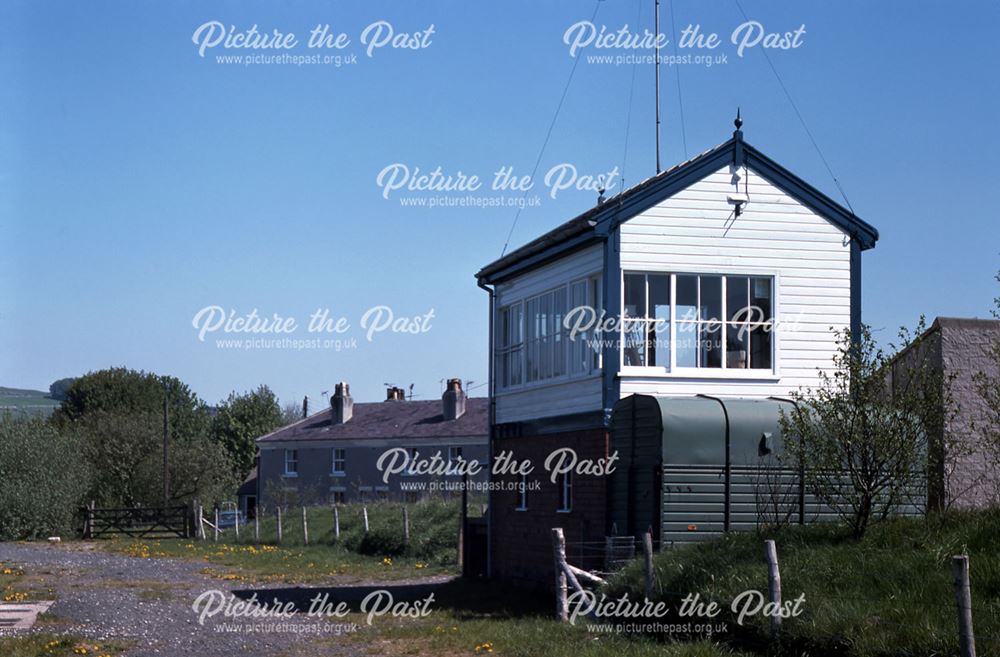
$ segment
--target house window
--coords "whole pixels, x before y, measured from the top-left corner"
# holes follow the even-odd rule
[[[622,366],[688,369],[773,369],[773,278],[741,275],[638,273],[625,273],[623,283]]]
[[[572,308],[589,307],[594,311],[581,317],[581,322],[587,326],[596,323],[599,294],[599,278],[592,277],[577,280],[525,300],[501,308],[498,315],[498,329],[496,350],[497,380],[500,388],[510,388],[524,384],[587,374],[600,367],[600,350],[595,348],[595,330],[583,330],[570,339],[571,329],[565,326],[566,315]]]
[[[346,497],[346,489],[343,487],[330,487],[330,504],[344,504]]]
[[[297,450],[293,449],[284,449],[284,476],[297,476],[298,470]]]
[[[389,495],[389,490],[387,486],[374,486],[375,499],[379,501],[384,501],[388,499]]]
[[[514,510],[521,511],[525,511],[528,509],[527,490],[527,474],[521,474],[518,489],[518,503]]]
[[[453,446],[448,448],[448,464],[446,474],[458,474],[461,467],[464,463],[462,456],[462,446]]]
[[[559,490],[559,505],[558,512],[570,512],[572,509],[572,472],[566,472],[560,476],[558,480]]]
[[[347,473],[345,472],[346,460],[345,449],[339,448],[334,448],[332,456],[332,465],[331,474],[339,476],[343,476]]]
[[[420,493],[416,491],[404,491],[404,501],[407,503],[416,503],[420,501]]]

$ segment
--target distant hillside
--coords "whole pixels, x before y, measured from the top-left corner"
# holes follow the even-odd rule
[[[7,411],[48,416],[59,406],[59,402],[49,397],[48,393],[36,390],[9,388],[0,386],[0,412]]]

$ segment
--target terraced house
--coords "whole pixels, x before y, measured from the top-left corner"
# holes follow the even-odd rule
[[[819,370],[829,367],[838,345],[833,329],[860,329],[862,253],[874,246],[879,235],[874,228],[745,141],[739,117],[729,140],[610,198],[479,270],[476,278],[491,298],[491,453],[513,452],[536,466],[523,480],[542,480],[541,491],[493,491],[490,507],[490,565],[493,575],[547,581],[552,567],[550,527],[563,527],[570,542],[601,541],[612,532],[633,533],[652,527],[660,541],[682,540],[690,534],[704,536],[749,524],[751,511],[740,503],[732,464],[770,452],[777,441],[777,411],[791,393],[818,383]],[[599,460],[617,451],[620,461],[613,477],[564,474],[554,479],[541,466],[547,455],[561,447],[573,447],[580,459]],[[651,436],[656,445],[638,444]]]
[[[450,379],[440,400],[415,401],[406,399],[402,389],[390,387],[384,402],[354,403],[347,383],[337,383],[328,408],[257,439],[259,453],[253,505],[326,504],[360,501],[393,500],[415,501],[423,497],[452,495],[462,482],[462,462],[487,461],[487,399],[466,397],[459,379]],[[445,465],[429,474],[398,473],[385,477],[389,462],[380,470],[379,459],[389,451],[405,453],[396,463],[408,463],[407,459],[426,461],[436,458]],[[485,481],[488,475],[484,466],[472,479]],[[251,504],[249,500],[243,500],[244,509]]]

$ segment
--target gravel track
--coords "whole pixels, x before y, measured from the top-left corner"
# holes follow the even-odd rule
[[[205,563],[166,558],[140,558],[110,553],[82,544],[0,543],[0,561],[13,563],[23,568],[26,576],[25,584],[35,590],[52,590],[51,594],[40,596],[57,600],[48,612],[56,622],[41,622],[29,631],[74,634],[94,640],[119,639],[135,645],[124,653],[130,657],[158,655],[191,655],[218,657],[240,654],[291,657],[322,655],[344,656],[362,654],[361,646],[357,640],[337,639],[325,622],[299,614],[288,622],[301,631],[273,631],[274,619],[225,619],[221,615],[206,619],[203,627],[191,606],[196,597],[207,590],[216,589],[229,593],[230,584],[200,573]],[[233,623],[241,623],[243,630],[235,632],[219,630]]]

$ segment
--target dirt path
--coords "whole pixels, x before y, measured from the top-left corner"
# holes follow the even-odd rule
[[[229,583],[200,573],[205,564],[169,558],[138,558],[86,548],[85,544],[55,546],[46,544],[0,543],[0,561],[14,562],[26,572],[25,584],[42,596],[56,601],[33,631],[74,634],[96,640],[116,639],[135,643],[125,655],[197,655],[205,657],[227,657],[235,654],[297,656],[363,654],[364,633],[373,631],[364,627],[355,629],[342,619],[319,620],[301,613],[289,620],[211,617],[199,625],[199,615],[191,608],[196,597],[210,589],[231,593]],[[260,589],[260,598],[264,598],[267,589]],[[246,598],[245,588],[240,597]]]

